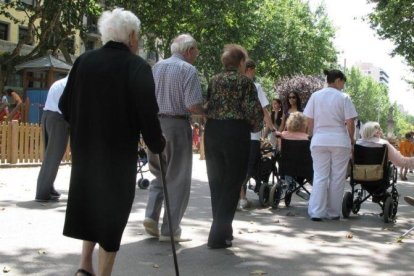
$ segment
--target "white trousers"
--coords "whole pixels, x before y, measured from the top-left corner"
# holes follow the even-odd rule
[[[313,185],[308,208],[308,213],[311,218],[327,218],[338,217],[341,213],[342,201],[346,179],[347,168],[351,155],[351,149],[343,147],[313,146],[311,150],[313,161],[314,176],[313,181]]]

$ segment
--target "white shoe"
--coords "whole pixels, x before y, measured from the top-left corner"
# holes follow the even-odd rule
[[[186,238],[181,238],[180,235],[175,235],[174,238],[174,242],[185,242],[192,241],[192,239]],[[169,242],[171,241],[171,237],[170,236],[166,236],[162,235],[159,237],[159,241],[162,242]]]
[[[246,199],[240,199],[239,202],[238,206],[240,206],[240,209],[244,209],[249,207],[250,206],[250,202]]]
[[[143,224],[146,232],[150,235],[155,237],[159,237],[159,234],[158,223],[154,220],[148,217],[144,219]]]

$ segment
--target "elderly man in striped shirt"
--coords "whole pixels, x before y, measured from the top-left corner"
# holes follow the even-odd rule
[[[166,176],[166,181],[168,186],[172,225],[176,242],[190,241],[181,237],[180,223],[188,204],[190,193],[192,169],[192,135],[190,121],[190,114],[203,114],[201,86],[196,68],[192,65],[195,61],[199,53],[195,39],[190,34],[183,34],[176,37],[171,44],[171,50],[172,56],[155,64],[153,68],[157,100],[159,107],[159,117],[163,133],[166,139],[166,146],[162,154]],[[161,173],[157,155],[148,152],[150,171],[155,175],[155,179],[151,182],[145,216],[143,224],[147,233],[153,236],[158,237],[160,241],[169,241],[169,231],[166,214],[164,213],[160,234],[158,223],[164,198],[161,180]]]

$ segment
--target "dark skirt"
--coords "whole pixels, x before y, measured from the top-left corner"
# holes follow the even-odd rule
[[[246,176],[250,145],[250,132],[247,122],[240,120],[215,120],[209,119],[206,124],[205,133],[205,150],[207,170],[208,177],[211,195],[213,221],[208,240],[208,245],[212,247],[220,247],[233,238],[232,222],[235,214],[242,184]]]

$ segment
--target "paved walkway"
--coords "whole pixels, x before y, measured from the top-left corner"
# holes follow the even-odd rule
[[[248,196],[253,202],[255,206],[247,211],[237,212],[234,224],[235,238],[232,248],[220,250],[210,250],[205,246],[211,220],[210,196],[204,162],[194,155],[193,181],[190,203],[182,223],[184,237],[192,238],[191,242],[183,243],[177,246],[178,259],[181,275],[231,275],[387,275],[413,275],[414,267],[414,236],[409,236],[400,243],[396,241],[399,236],[414,225],[414,207],[407,205],[401,198],[396,224],[384,224],[379,215],[380,207],[370,202],[364,203],[358,215],[352,215],[351,219],[336,221],[313,222],[308,219],[306,209],[307,203],[298,197],[293,197],[291,207],[285,208],[282,202],[279,209],[259,208],[258,197],[250,191]],[[78,265],[81,242],[62,235],[70,171],[70,165],[61,166],[56,183],[56,188],[62,192],[62,200],[57,203],[42,204],[33,201],[39,168],[0,168],[0,275],[73,275]],[[170,243],[161,243],[145,234],[142,223],[148,190],[137,189],[135,201],[129,221],[123,237],[121,249],[118,254],[113,274],[122,276],[137,275],[174,275],[174,269]],[[414,175],[409,173],[409,181],[398,182],[398,189],[401,195],[414,195]],[[152,177],[147,173],[147,179]]]

